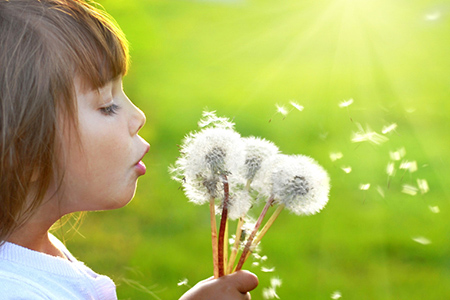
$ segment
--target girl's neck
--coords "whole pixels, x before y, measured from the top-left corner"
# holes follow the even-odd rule
[[[58,219],[57,217],[50,217],[50,214],[41,209],[40,209],[22,226],[15,231],[13,233],[7,240],[7,241],[29,249],[53,256],[65,258],[67,257],[51,242],[49,235],[49,230]]]

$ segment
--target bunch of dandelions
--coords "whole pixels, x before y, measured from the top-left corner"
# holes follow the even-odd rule
[[[190,201],[199,205],[209,203],[214,267],[214,276],[217,278],[241,269],[246,260],[284,208],[298,215],[309,215],[319,212],[328,201],[329,185],[328,173],[311,158],[299,155],[294,156],[282,155],[272,142],[257,137],[242,137],[234,130],[234,124],[229,119],[216,116],[214,112],[204,112],[199,124],[200,130],[187,134],[180,147],[181,155],[170,169],[174,179],[182,184],[185,194]],[[267,198],[265,205],[248,237],[244,237],[243,232],[249,211],[255,202],[260,201]],[[238,221],[234,243],[228,256],[228,219]],[[272,206],[278,206],[261,230],[259,230],[265,217]],[[217,232],[216,211],[220,214],[219,232]],[[243,250],[236,266],[235,262],[240,250]]]

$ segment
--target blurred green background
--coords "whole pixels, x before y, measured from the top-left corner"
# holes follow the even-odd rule
[[[244,266],[259,276],[261,285],[252,293],[252,299],[263,299],[262,290],[269,286],[271,277],[279,277],[284,282],[276,291],[280,299],[338,299],[341,293],[343,299],[450,299],[450,233],[449,172],[450,54],[450,1],[408,0],[317,0],[313,1],[275,0],[98,0],[118,22],[130,41],[132,66],[124,81],[126,94],[147,114],[147,123],[141,135],[153,145],[145,160],[148,170],[147,175],[141,178],[135,199],[125,208],[115,211],[89,214],[77,232],[65,233],[66,243],[73,253],[96,271],[110,276],[117,282],[119,299],[178,299],[188,288],[176,285],[186,277],[191,285],[212,275],[208,207],[189,204],[177,183],[171,180],[166,168],[178,157],[177,145],[188,132],[196,129],[203,109],[216,110],[218,115],[232,118],[242,136],[256,135],[271,140],[286,154],[298,153],[313,156],[330,174],[332,185],[329,204],[320,214],[300,218],[284,211],[263,240],[261,254],[269,257],[258,267],[249,262]],[[352,143],[353,133],[358,131],[358,123],[388,138],[387,142],[378,145],[368,142]],[[396,174],[389,179],[385,169],[391,160],[390,153],[404,148],[406,155],[395,163]],[[293,110],[286,116],[277,113],[277,104],[291,111],[290,100],[304,106],[304,111]],[[398,168],[403,160],[417,163],[417,171],[411,172]],[[417,187],[417,179],[426,179],[430,190],[423,194]],[[416,196],[402,192],[404,184],[415,186]],[[382,127],[397,123],[395,131],[382,134]],[[354,98],[354,103],[346,108],[339,107],[340,102]],[[332,161],[330,153],[342,153],[343,158]],[[271,273],[261,272],[261,266],[276,269]],[[359,185],[368,183],[371,188],[362,191]],[[349,174],[343,171],[342,166],[353,168]]]

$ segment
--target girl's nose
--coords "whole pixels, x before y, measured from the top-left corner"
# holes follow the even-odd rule
[[[131,119],[129,123],[130,136],[131,135],[136,135],[139,131],[144,125],[146,121],[146,118],[144,113],[137,107],[133,104],[132,103],[132,108]]]

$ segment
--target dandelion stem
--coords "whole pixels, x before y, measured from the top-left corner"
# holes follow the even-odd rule
[[[232,273],[233,268],[237,255],[239,248],[240,241],[242,233],[242,227],[244,223],[244,217],[241,217],[238,222],[236,233],[235,240],[230,257],[228,265],[228,274]]]
[[[275,221],[285,206],[284,204],[280,204],[271,216],[262,229],[256,237],[252,243],[252,247],[256,247],[261,240]]]
[[[217,230],[215,214],[215,199],[212,197],[210,200],[210,214],[211,228],[212,248],[213,259],[214,271],[214,277],[217,278],[219,274],[218,269],[218,251],[217,234]]]
[[[252,250],[251,248],[252,244],[252,242],[264,218],[268,211],[268,210],[272,205],[274,201],[274,197],[270,197],[262,211],[259,217],[251,234],[248,239],[244,249],[241,255],[238,263],[236,267],[236,271],[238,271],[242,269],[242,267]]]
[[[229,188],[229,186],[226,175],[224,175],[224,199],[223,203],[221,220],[219,229],[218,246],[218,276],[221,277],[225,275],[224,268],[224,257],[225,235],[228,213]]]
[[[227,219],[225,227],[224,242],[224,264],[223,262],[224,268],[224,275],[228,275],[228,271],[227,269],[228,263],[228,247],[229,247],[228,243],[228,239],[229,223]]]

